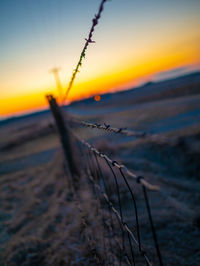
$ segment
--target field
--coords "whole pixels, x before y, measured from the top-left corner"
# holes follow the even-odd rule
[[[103,96],[101,101],[97,103],[91,100],[87,100],[73,104],[67,108],[72,117],[102,124],[106,123],[119,128],[128,128],[153,134],[153,138],[137,139],[94,129],[74,127],[74,132],[91,143],[98,149],[131,169],[139,175],[145,176],[148,181],[159,186],[161,191],[155,192],[149,192],[150,203],[163,259],[165,265],[200,265],[200,213],[199,208],[200,194],[200,73],[161,84],[149,84],[139,89],[117,94]],[[89,225],[84,226],[75,201],[72,196],[67,172],[64,166],[62,150],[53,119],[49,112],[35,116],[12,121],[0,126],[0,265],[103,265],[106,257],[101,248],[97,245],[97,241],[101,241],[103,228],[95,214],[95,201],[89,201],[90,195],[84,180],[82,182],[83,187],[81,193],[83,199],[82,206]],[[139,189],[130,181],[135,190],[141,223],[142,241],[156,263],[152,249],[152,238]],[[83,235],[92,236],[90,244]],[[126,194],[123,200],[124,207],[126,204]],[[109,173],[105,173],[106,177],[110,178]],[[139,258],[139,265],[144,265]]]

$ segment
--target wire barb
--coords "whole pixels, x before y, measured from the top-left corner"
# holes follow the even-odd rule
[[[81,125],[86,127],[99,129],[104,130],[110,132],[117,133],[130,137],[139,137],[143,138],[148,136],[149,135],[145,132],[140,131],[136,131],[130,130],[126,128],[119,128],[111,127],[111,125],[104,123],[104,125],[103,125],[96,123],[92,123],[85,121],[82,120],[82,121],[76,119],[72,119],[71,122],[77,124]]]
[[[134,178],[137,182],[138,179],[138,176],[131,171],[125,166],[124,165],[120,165],[119,163],[115,161],[110,159],[108,156],[103,153],[98,151],[97,149],[93,147],[87,142],[83,140],[78,140],[80,141],[86,146],[93,152],[97,154],[96,155],[100,156],[98,157],[104,158],[110,163],[114,166],[118,168],[119,169],[123,169],[126,174],[130,177]],[[161,189],[158,186],[150,184],[150,183],[143,178],[140,178],[140,183],[146,187],[146,188],[150,190],[157,191]],[[75,137],[79,139],[77,136]]]

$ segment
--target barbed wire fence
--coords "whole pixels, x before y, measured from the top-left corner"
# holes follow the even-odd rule
[[[129,182],[128,178],[136,181],[136,184],[142,187],[142,192],[144,199],[152,234],[156,251],[159,261],[160,265],[162,265],[162,260],[155,229],[153,222],[153,219],[151,214],[151,210],[147,193],[147,190],[154,191],[159,191],[159,187],[155,185],[150,184],[143,176],[137,175],[130,170],[125,166],[110,158],[105,154],[99,151],[87,142],[78,138],[78,139],[88,150],[90,155],[94,157],[98,173],[99,178],[99,182],[104,185],[100,187],[100,183],[96,184],[94,178],[92,181],[92,176],[90,173],[90,179],[94,185],[98,187],[98,189],[103,195],[104,199],[118,219],[120,223],[123,228],[123,234],[125,230],[128,234],[129,243],[132,256],[132,262],[134,262],[134,255],[131,239],[138,248],[140,255],[144,256],[145,260],[148,265],[151,265],[150,261],[142,247],[140,233],[140,229],[138,214],[138,210],[136,200],[133,189]],[[120,193],[120,189],[118,180],[121,177],[124,182],[127,194],[128,191],[130,198],[131,202],[132,201],[131,205],[133,206],[135,219],[135,226],[137,238],[134,237],[134,233],[130,230],[123,217],[123,208]],[[118,206],[119,212],[114,208],[113,204],[108,195],[106,182],[104,176],[102,169],[100,166],[99,159],[104,161],[105,165],[108,167],[111,172],[115,182],[117,196],[118,198]],[[117,175],[113,168],[116,168],[119,174],[119,178]]]
[[[144,265],[163,264],[161,253],[152,216],[150,204],[147,191],[159,191],[159,187],[150,183],[142,176],[138,176],[125,166],[110,158],[105,154],[99,151],[89,143],[77,136],[72,129],[71,124],[75,123],[80,126],[121,134],[128,137],[141,138],[151,137],[148,133],[134,131],[124,128],[116,128],[104,122],[104,125],[82,121],[73,118],[67,113],[64,114],[63,109],[59,107],[55,99],[52,95],[48,95],[47,98],[56,123],[61,142],[62,144],[70,178],[71,188],[79,211],[83,221],[84,227],[89,226],[82,204],[81,192],[82,184],[87,184],[90,192],[90,200],[95,200],[96,204],[95,206],[96,212],[90,210],[95,213],[92,218],[99,220],[101,224],[95,229],[101,231],[102,237],[100,242],[93,242],[95,246],[100,248],[102,257],[102,263],[105,265]],[[95,43],[92,39],[95,27],[98,23],[105,4],[108,0],[102,0],[97,13],[92,21],[92,25],[79,59],[63,98],[62,105],[67,98],[72,87],[75,79],[85,57],[87,49],[90,43]],[[155,250],[143,243],[141,231],[141,218],[139,214],[141,211],[138,206],[138,197],[141,201],[141,195],[145,206],[149,224],[149,228],[151,232]],[[87,236],[86,241],[90,242],[91,238],[95,239],[95,236]],[[145,212],[143,207],[142,212]]]
[[[85,213],[81,208],[81,198],[77,195],[81,189],[81,183],[84,176],[84,182],[90,184],[91,195],[95,197],[97,201],[103,230],[103,243],[104,255],[108,254],[107,250],[109,249],[109,254],[119,261],[120,265],[124,263],[131,265],[136,265],[138,261],[141,262],[141,256],[145,260],[142,262],[148,265],[153,265],[152,258],[150,259],[148,252],[145,247],[142,243],[141,238],[139,213],[137,203],[138,191],[136,196],[134,191],[136,187],[140,187],[140,197],[142,194],[152,234],[152,238],[154,242],[155,250],[153,257],[157,257],[159,265],[163,265],[159,246],[151,212],[147,191],[159,191],[159,187],[148,182],[143,176],[139,176],[125,166],[112,159],[105,154],[99,151],[90,144],[76,135],[69,126],[70,120],[69,114],[64,119],[57,118],[64,115],[57,104],[55,99],[51,96],[48,101],[53,101],[56,112],[52,111],[55,118],[63,146],[65,152],[67,148],[67,156],[65,155],[71,174],[71,181],[73,185],[73,192],[76,196],[77,205],[81,213]],[[70,147],[64,144],[70,142]],[[111,259],[105,258],[105,263]],[[116,226],[115,219],[118,223],[118,227]],[[123,205],[129,205],[128,208]],[[120,229],[121,235],[118,234]],[[58,126],[61,122],[62,126]],[[105,172],[109,170],[109,174]],[[128,211],[129,215],[125,215]],[[154,263],[157,260],[153,259]],[[71,166],[76,165],[76,167]],[[152,252],[150,252],[152,257]]]

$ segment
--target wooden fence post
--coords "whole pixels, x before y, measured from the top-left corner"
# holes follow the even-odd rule
[[[73,180],[72,181],[73,183],[77,181],[77,177],[80,177],[80,173],[78,167],[76,155],[75,151],[76,151],[75,143],[73,143],[73,140],[67,125],[66,124],[60,108],[57,103],[55,98],[51,95],[47,95],[46,97],[49,103],[51,111],[54,117],[57,127],[60,138],[63,148],[65,157],[69,167],[69,169],[72,175]]]

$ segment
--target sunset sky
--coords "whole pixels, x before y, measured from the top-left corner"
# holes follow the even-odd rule
[[[81,71],[77,76],[73,87],[69,95],[69,101],[100,93],[133,87],[142,82],[166,78],[200,69],[200,21],[199,17],[200,11],[200,0],[113,0],[107,2],[99,23],[95,29],[94,37],[95,43],[89,46]],[[60,76],[63,87],[66,88],[76,65],[91,25],[91,21],[98,9],[101,0],[0,0],[0,118],[44,108],[47,104],[44,95],[50,92],[56,94],[57,92],[53,75],[48,72],[54,67],[61,67]]]

